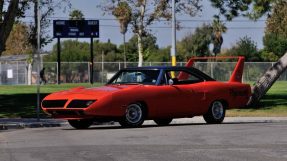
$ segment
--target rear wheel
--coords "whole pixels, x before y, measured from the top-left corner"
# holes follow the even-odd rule
[[[169,125],[172,121],[174,119],[170,118],[166,118],[168,119],[155,119],[154,121],[157,125],[161,126],[165,126]]]
[[[203,114],[203,117],[206,122],[206,123],[211,124],[217,124],[222,123],[225,117],[225,114],[226,108],[221,101],[214,101],[211,105],[208,111],[204,116]]]
[[[77,129],[86,129],[90,127],[93,123],[94,121],[90,119],[84,119],[80,120],[68,120],[69,124],[73,127]]]
[[[136,103],[132,103],[134,104],[131,104],[127,107],[126,112],[123,118],[119,121],[120,125],[124,127],[128,127],[132,128],[139,127],[143,124],[146,114],[146,112],[145,108],[142,104]]]

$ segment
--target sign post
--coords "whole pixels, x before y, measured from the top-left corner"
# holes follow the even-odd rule
[[[60,84],[61,82],[60,78],[61,74],[61,51],[60,38],[57,38],[57,84]]]
[[[92,80],[94,80],[93,77],[93,73],[94,69],[93,71],[94,65],[94,61],[92,60],[94,60],[93,45],[93,38],[91,37],[90,47],[91,49],[90,48],[91,53],[90,62],[90,82],[92,85],[94,81]]]

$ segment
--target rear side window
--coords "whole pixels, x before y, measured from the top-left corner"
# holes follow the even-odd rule
[[[161,81],[164,82],[166,83],[164,84],[170,84],[168,83],[169,79],[172,79],[174,83],[174,85],[188,84],[192,84],[202,82],[205,80],[192,73],[182,70],[170,70],[165,72],[165,81]]]

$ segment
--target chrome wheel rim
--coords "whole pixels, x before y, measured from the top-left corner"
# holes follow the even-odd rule
[[[127,121],[133,124],[134,124],[138,123],[141,119],[143,114],[142,110],[140,106],[136,104],[131,104],[133,105],[128,106],[126,113],[126,117]]]
[[[221,119],[223,117],[224,113],[224,108],[221,102],[217,101],[213,103],[212,108],[212,113],[215,119]]]

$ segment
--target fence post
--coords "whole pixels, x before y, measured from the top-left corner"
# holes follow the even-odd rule
[[[120,71],[121,69],[120,61],[118,65],[120,66],[118,66]],[[125,61],[125,65],[126,67],[126,63]]]
[[[105,82],[104,81],[104,63],[106,63],[102,61],[102,65],[101,78],[101,83]]]
[[[16,73],[17,79],[17,86],[19,83],[19,68],[18,64],[19,66],[18,61],[16,61],[17,63],[16,69],[17,71],[17,75]]]
[[[209,62],[211,63],[211,77],[214,78],[213,67],[213,62]]]
[[[89,73],[88,76],[89,82],[91,82],[90,69],[90,64],[91,63],[87,62],[88,72]]]
[[[2,85],[2,62],[0,62],[0,85]]]

